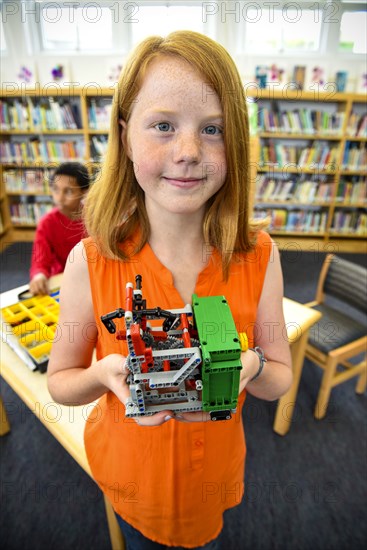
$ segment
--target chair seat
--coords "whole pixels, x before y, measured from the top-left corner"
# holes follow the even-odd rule
[[[333,350],[343,346],[360,338],[367,335],[367,325],[359,322],[347,315],[324,304],[318,304],[312,308],[322,313],[322,317],[319,322],[314,325],[310,331],[309,340],[309,344],[326,354]]]

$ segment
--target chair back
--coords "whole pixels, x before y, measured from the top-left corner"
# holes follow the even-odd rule
[[[366,313],[367,297],[367,269],[362,266],[341,258],[335,255],[329,255],[330,263],[323,286],[323,293],[333,296],[344,301],[361,311]]]

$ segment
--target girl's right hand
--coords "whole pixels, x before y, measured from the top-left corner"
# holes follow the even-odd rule
[[[101,369],[100,372],[102,377],[101,381],[103,385],[113,392],[121,402],[125,405],[130,395],[129,385],[127,383],[127,379],[130,372],[126,365],[126,357],[119,354],[110,354],[99,361]],[[137,424],[144,426],[158,426],[163,424],[175,416],[171,410],[164,410],[150,416],[134,418]]]

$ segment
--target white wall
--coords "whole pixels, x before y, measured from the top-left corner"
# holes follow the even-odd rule
[[[29,25],[30,20],[35,18],[30,9],[26,14],[18,7],[25,2],[6,0],[2,6],[3,23],[8,50],[2,57],[1,70],[1,83],[4,88],[21,87],[22,77],[19,77],[21,66],[29,68],[33,73],[29,83],[30,88],[36,81],[42,88],[51,81],[51,69],[61,62],[65,72],[64,82],[73,82],[75,87],[95,82],[102,87],[112,87],[117,78],[114,68],[123,63],[126,55],[117,51],[112,54],[66,54],[52,55],[39,51],[38,37],[34,31],[34,23]],[[366,60],[360,55],[336,54],[337,48],[339,25],[335,24],[326,25],[323,37],[325,53],[321,55],[310,54],[301,56],[275,54],[270,59],[269,55],[238,55],[236,46],[242,27],[232,20],[229,13],[224,20],[219,11],[216,20],[211,22],[211,35],[224,45],[234,58],[245,83],[254,81],[255,65],[275,63],[284,69],[286,82],[290,80],[294,65],[306,65],[309,73],[315,65],[325,67],[327,82],[334,82],[336,71],[343,70],[348,71],[349,77],[347,91],[361,91],[358,87],[362,73],[367,71]],[[59,5],[67,4],[60,0]]]

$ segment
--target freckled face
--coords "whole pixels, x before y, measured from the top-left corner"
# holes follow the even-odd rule
[[[219,98],[203,79],[200,74],[185,61],[171,56],[162,56],[151,62],[144,79],[143,84],[134,103],[128,124],[123,123],[122,139],[128,155],[133,162],[136,179],[144,191],[148,215],[162,215],[164,211],[179,214],[204,213],[205,203],[223,186],[227,171],[223,133],[223,114]]]

